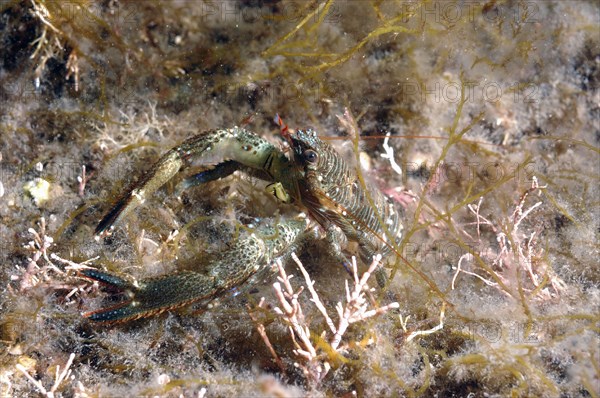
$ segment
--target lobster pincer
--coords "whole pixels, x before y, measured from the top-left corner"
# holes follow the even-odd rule
[[[208,302],[241,285],[250,278],[264,270],[270,270],[269,265],[273,263],[277,257],[285,256],[300,245],[311,234],[307,218],[279,223],[276,227],[263,227],[245,237],[237,239],[229,249],[218,254],[217,258],[205,266],[205,271],[180,271],[172,274],[131,282],[117,275],[95,269],[87,269],[80,271],[81,276],[98,282],[109,290],[114,291],[126,298],[116,305],[85,313],[84,316],[93,321],[105,323],[119,323],[147,317],[197,302]]]
[[[293,199],[299,199],[295,191],[296,169],[286,156],[272,144],[257,135],[239,127],[223,129],[207,131],[188,139],[178,146],[168,151],[112,208],[97,225],[95,232],[96,236],[102,236],[140,205],[156,191],[175,176],[181,169],[194,163],[200,166],[208,166],[214,168],[183,180],[180,189],[225,177],[239,169],[261,179],[277,184],[277,188],[271,191],[282,201],[289,202]]]

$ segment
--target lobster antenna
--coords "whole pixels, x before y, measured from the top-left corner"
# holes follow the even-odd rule
[[[287,138],[287,137],[289,134],[288,126],[283,120],[277,112],[273,120],[280,128],[280,131],[282,135],[283,136]]]

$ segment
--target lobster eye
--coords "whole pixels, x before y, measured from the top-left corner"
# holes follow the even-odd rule
[[[305,151],[304,150],[303,156],[304,160],[308,162],[309,163],[316,163],[318,159],[318,154],[313,150],[309,149]]]

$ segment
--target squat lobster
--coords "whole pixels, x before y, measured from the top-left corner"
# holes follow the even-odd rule
[[[238,169],[270,183],[266,190],[282,201],[298,203],[306,208],[309,214],[324,230],[335,255],[346,267],[349,263],[342,251],[345,240],[358,242],[360,256],[363,262],[370,263],[375,253],[387,254],[401,237],[402,225],[398,209],[378,189],[370,189],[370,202],[354,171],[332,147],[321,140],[313,129],[289,132],[286,125],[281,131],[292,151],[289,158],[269,142],[249,131],[239,127],[207,131],[192,137],[167,152],[140,181],[121,198],[99,223],[95,231],[97,236],[103,236],[194,159],[202,165],[214,167],[183,180],[181,189],[226,177]],[[306,220],[294,220],[279,223],[276,227],[266,227],[237,242],[210,264],[206,272],[184,271],[131,283],[113,274],[94,269],[80,271],[83,276],[103,283],[126,294],[129,298],[114,307],[106,308],[83,314],[93,321],[115,323],[146,317],[198,301],[208,301],[245,282],[264,269],[278,257],[285,255],[316,234],[313,224]],[[284,126],[280,118],[277,122]]]

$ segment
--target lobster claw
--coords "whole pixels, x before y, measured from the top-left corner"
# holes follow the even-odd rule
[[[137,306],[133,304],[133,298],[137,290],[135,284],[115,275],[95,269],[87,269],[79,271],[80,276],[99,282],[110,290],[113,290],[128,297],[127,299],[114,306],[84,313],[83,316],[93,321],[107,323],[116,322],[120,320],[130,319],[135,313],[134,308]]]
[[[214,297],[220,290],[219,286],[215,285],[213,277],[195,272],[181,272],[166,276],[146,279],[139,282],[130,282],[114,274],[94,269],[87,269],[80,271],[81,276],[99,282],[107,288],[125,296],[127,298],[116,305],[84,313],[83,316],[95,322],[110,324],[125,322],[156,315],[166,311],[181,307],[200,300]]]
[[[82,315],[95,322],[110,324],[119,323],[152,316],[200,301],[207,303],[254,276],[260,270],[265,270],[276,256],[302,243],[306,237],[312,236],[312,232],[304,234],[309,225],[306,218],[279,223],[276,227],[263,227],[248,235],[235,241],[229,250],[220,253],[216,259],[207,265],[205,273],[187,270],[161,276],[143,279],[137,282],[132,282],[111,273],[91,268],[79,271],[82,277],[99,282],[107,289],[126,298],[116,305],[89,312]]]

